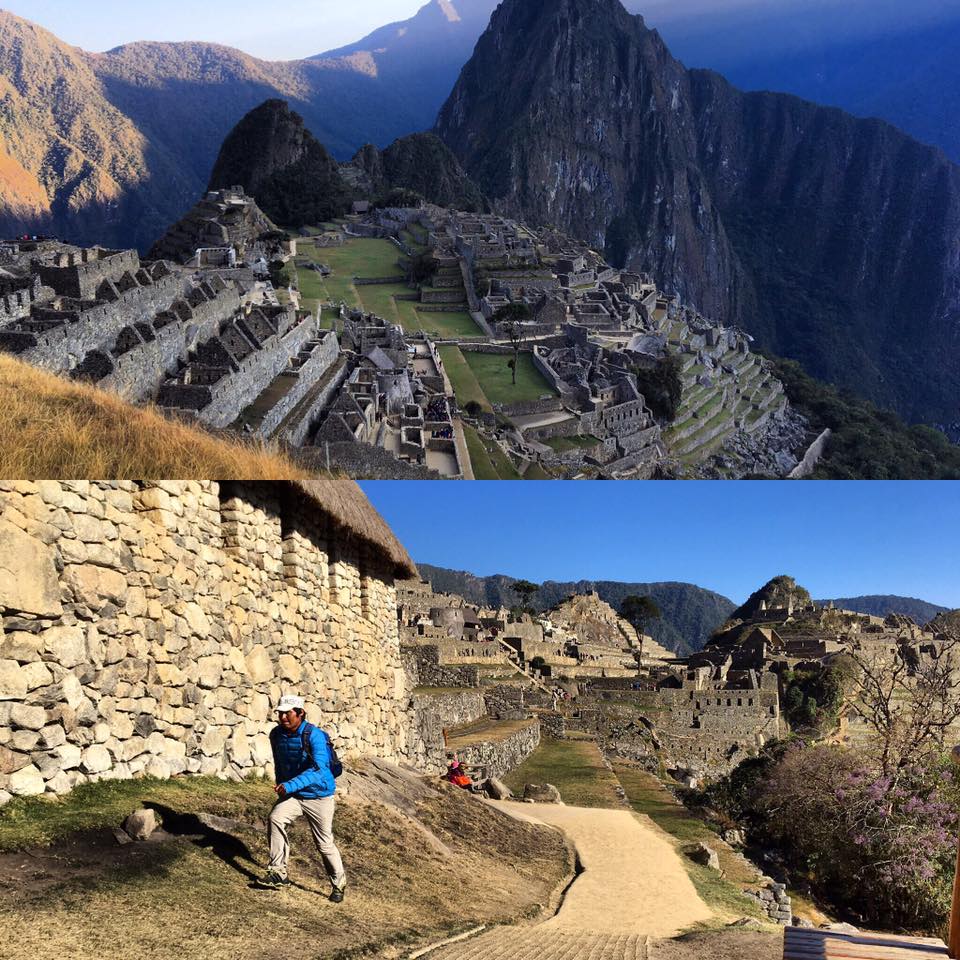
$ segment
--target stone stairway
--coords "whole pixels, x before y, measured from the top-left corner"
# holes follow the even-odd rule
[[[538,678],[532,675],[524,664],[518,660],[516,649],[497,635],[496,640],[508,653],[508,662],[517,674],[521,675],[533,685],[545,692],[551,692],[551,687]]]
[[[427,955],[438,960],[551,960],[646,960],[648,953],[648,938],[642,935],[596,933],[557,929],[553,930],[540,926],[535,928],[501,927],[482,934],[473,939],[452,944]]]

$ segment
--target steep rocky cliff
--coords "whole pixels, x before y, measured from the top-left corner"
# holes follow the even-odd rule
[[[603,247],[613,261],[648,271],[703,312],[746,327],[764,348],[798,359],[813,373],[894,407],[911,420],[953,420],[960,383],[960,171],[939,150],[920,145],[881,121],[861,120],[781,94],[742,94],[714,73],[687,70],[671,56],[658,34],[614,0],[557,0],[547,3],[504,0],[439,117],[436,129],[487,195],[502,209],[540,224],[554,223]]]
[[[468,176],[450,149],[435,134],[423,133],[400,138],[383,151],[370,144],[362,148],[348,165],[344,165],[344,173],[369,195],[376,197],[397,189],[411,191],[430,202],[441,206],[471,211],[485,210],[486,203],[480,190]]]
[[[352,191],[341,175],[339,166],[323,146],[305,127],[303,119],[282,100],[272,98],[248,113],[225,139],[212,173],[208,190],[224,189],[236,185],[244,187],[270,219],[283,226],[295,227],[319,223],[342,215],[350,209]]]

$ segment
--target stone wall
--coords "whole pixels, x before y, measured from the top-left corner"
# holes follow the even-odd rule
[[[487,777],[501,777],[518,766],[540,745],[540,726],[538,720],[534,719],[523,723],[518,723],[516,730],[506,736],[477,741],[455,751],[458,758],[469,765],[480,768]]]
[[[0,348],[17,353],[24,362],[55,372],[70,371],[91,351],[101,349],[112,343],[124,328],[135,323],[150,323],[157,314],[167,309],[183,290],[183,279],[174,274],[169,274],[151,282],[123,291],[116,300],[105,302],[85,301],[59,311],[38,307],[35,312],[35,319],[51,324],[48,329],[42,330],[32,321],[21,324],[23,331],[0,330]]]
[[[426,687],[479,687],[479,667],[475,664],[441,665],[440,648],[436,645],[402,646],[403,661],[411,663],[407,670],[412,673],[415,669],[418,685]]]
[[[446,731],[465,725],[485,717],[484,699],[478,689],[441,691],[420,690],[414,692],[413,736],[410,752],[411,758],[419,768],[432,772],[440,772],[446,769]]]
[[[755,752],[766,742],[780,736],[779,701],[776,686],[762,689],[709,689],[613,690],[614,682],[604,682],[604,689],[577,699],[574,713],[568,719],[566,727],[595,733],[607,751],[629,759],[663,762],[665,766],[695,769],[708,776],[719,776],[727,773],[747,756]]]
[[[314,504],[301,499],[289,485],[186,481],[138,482],[37,481],[0,483],[0,803],[20,794],[63,793],[82,782],[149,774],[163,777],[180,772],[258,774],[268,771],[273,706],[282,692],[297,691],[307,698],[309,717],[329,731],[345,760],[370,752],[394,760],[406,759],[410,745],[410,686],[401,662],[392,565],[370,545],[350,536]]]

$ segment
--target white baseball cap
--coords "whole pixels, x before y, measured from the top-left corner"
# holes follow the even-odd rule
[[[305,703],[304,698],[293,695],[284,695],[277,704],[276,709],[277,712],[283,712],[298,709],[304,709]]]

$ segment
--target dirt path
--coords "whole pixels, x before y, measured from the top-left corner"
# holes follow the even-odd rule
[[[584,871],[572,883],[557,914],[534,928],[502,928],[430,955],[437,960],[515,960],[549,960],[642,960],[647,957],[649,940],[673,937],[699,922],[708,920],[713,914],[698,895],[672,845],[628,811],[553,805],[499,803],[495,806],[519,818],[560,827],[575,845]]]

